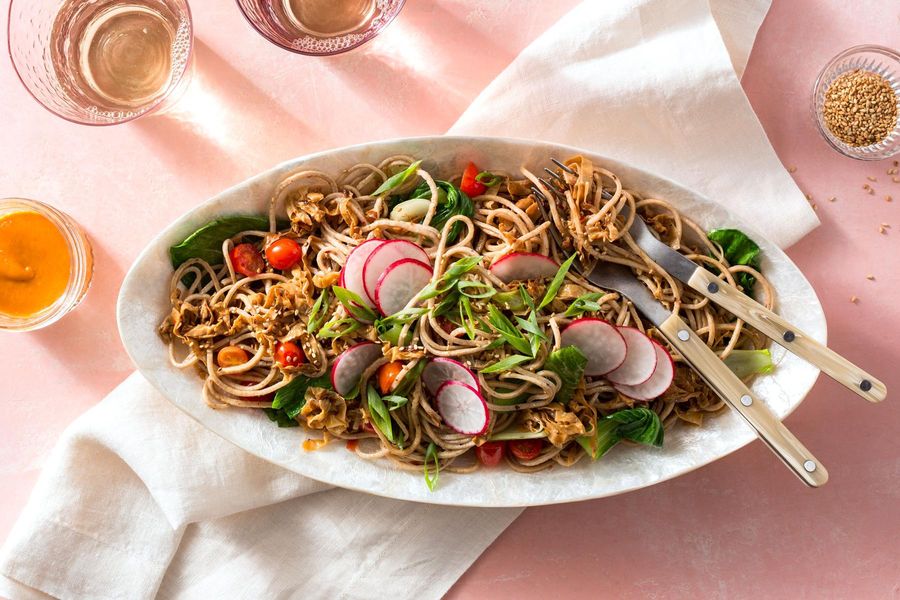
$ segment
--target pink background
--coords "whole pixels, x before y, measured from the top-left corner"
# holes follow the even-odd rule
[[[167,223],[213,194],[283,160],[329,147],[399,136],[439,133],[447,129],[475,96],[525,46],[576,0],[498,2],[410,0],[401,17],[379,38],[359,52],[327,59],[297,57],[268,44],[248,27],[231,1],[195,0],[196,76],[190,89],[174,111],[110,129],[71,125],[47,113],[22,90],[8,61],[0,60],[0,196],[30,197],[53,203],[80,221],[93,239],[97,262],[94,284],[83,306],[55,326],[32,334],[0,334],[0,440],[0,537],[5,537],[28,497],[43,460],[66,425],[109,392],[133,369],[115,332],[114,301],[124,273],[141,248]],[[830,380],[822,379],[787,423],[830,469],[831,482],[821,490],[806,489],[758,442],[700,471],[645,490],[606,500],[529,509],[491,546],[450,592],[450,598],[545,596],[672,597],[896,598],[900,590],[900,444],[900,410],[895,398],[871,407]],[[891,162],[861,163],[835,155],[819,137],[810,118],[809,95],[817,71],[836,52],[861,42],[900,47],[900,4],[874,0],[854,2],[850,13],[843,0],[776,0],[763,26],[742,83],[784,165],[797,167],[794,177],[817,205],[824,225],[788,252],[815,285],[829,318],[829,345],[883,378],[892,391],[900,387],[895,342],[900,321],[900,187],[884,174]],[[894,225],[885,236],[878,233],[879,223]],[[874,197],[863,192],[865,182],[878,189]]]

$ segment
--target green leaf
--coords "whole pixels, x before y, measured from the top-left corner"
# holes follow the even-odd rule
[[[440,462],[439,461],[437,447],[434,442],[430,442],[426,450],[424,462],[424,476],[427,487],[433,492],[438,483]],[[430,464],[433,464],[433,476],[430,472],[429,468]]]
[[[349,335],[362,327],[361,323],[355,319],[350,317],[338,319],[334,319],[324,324],[316,337],[323,338],[337,338]]]
[[[436,210],[430,225],[439,230],[443,230],[450,218],[456,215],[471,217],[474,215],[474,206],[470,198],[458,188],[448,181],[439,180],[434,182],[438,190],[438,202]],[[427,182],[422,182],[412,193],[408,199],[431,199],[431,190]],[[448,242],[455,242],[465,226],[461,223],[455,223],[448,234]]]
[[[619,411],[598,420],[593,436],[580,436],[577,441],[594,460],[600,457],[623,439],[657,447],[663,446],[664,433],[661,421],[656,413],[646,408],[634,408]]]
[[[314,378],[310,378],[303,375],[297,375],[288,384],[277,391],[272,404],[272,409],[281,409],[288,418],[295,419],[305,404],[305,397],[309,388],[320,388],[328,390],[333,390],[328,373]]]
[[[564,317],[576,317],[588,312],[597,312],[601,310],[601,306],[597,301],[607,294],[604,293],[589,293],[578,297],[573,301],[564,313]]]
[[[439,279],[428,284],[417,296],[418,301],[426,300],[437,296],[446,292],[455,287],[461,277],[475,268],[482,262],[482,256],[468,256],[458,260],[451,265]]]
[[[439,302],[434,306],[433,311],[435,317],[448,315],[457,305],[461,297],[461,295],[455,288],[446,292]]]
[[[389,395],[382,398],[383,402],[388,405],[388,410],[393,411],[407,404],[409,400],[406,397],[397,395]]]
[[[708,232],[708,238],[721,246],[726,260],[731,265],[745,265],[759,271],[761,267],[760,247],[744,233],[736,229],[717,229]],[[736,274],[736,280],[746,294],[752,296],[756,280],[752,274],[742,272]]]
[[[173,267],[176,268],[188,260],[194,258],[202,259],[211,265],[223,264],[224,260],[222,252],[222,245],[224,241],[244,231],[256,230],[269,231],[269,216],[249,215],[235,215],[220,218],[205,224],[179,243],[169,248],[169,254]]]
[[[279,428],[299,427],[299,422],[289,417],[283,409],[266,408],[264,411],[269,419],[277,424]]]
[[[751,375],[758,374],[768,374],[774,370],[770,352],[767,348],[760,350],[734,350],[724,359],[724,363],[729,367],[736,376],[742,379]]]
[[[497,362],[496,362],[481,370],[481,372],[486,374],[505,371],[519,364],[532,360],[532,357],[521,355],[511,355]]]
[[[321,327],[326,315],[322,306],[327,306],[327,301],[329,293],[328,288],[325,288],[319,296],[313,306],[309,315],[307,329],[310,334],[315,334],[317,330]]]
[[[470,340],[474,340],[476,336],[475,320],[470,301],[468,297],[463,296],[459,300],[459,315],[461,323],[466,332],[466,333]]]
[[[577,257],[577,254],[573,254],[562,264],[546,290],[544,297],[538,305],[537,309],[542,309],[553,301],[562,285],[569,270],[574,261]]]
[[[492,297],[492,301],[497,304],[502,308],[515,312],[524,310],[527,306],[523,301],[518,290],[515,291],[499,292]]]
[[[476,175],[475,179],[487,187],[491,187],[500,183],[503,181],[503,177],[494,174],[487,171],[483,171]]]
[[[393,426],[393,422],[389,410],[372,384],[367,387],[367,402],[373,423],[391,443],[399,445],[396,436]]]
[[[584,370],[588,361],[586,356],[575,346],[569,345],[551,352],[544,364],[544,368],[557,374],[561,381],[561,386],[556,396],[557,400],[565,403],[571,400],[575,390],[584,377]]]
[[[365,302],[358,294],[339,286],[331,286],[337,298],[344,306],[350,315],[359,321],[368,322],[373,322],[377,319],[377,315]]]
[[[484,282],[467,280],[460,280],[456,286],[460,293],[469,298],[478,299],[482,299],[489,298],[498,292],[489,284]],[[480,292],[475,292],[467,291],[472,289],[479,290],[484,290]]]
[[[415,174],[422,161],[419,160],[414,162],[404,170],[390,177],[386,180],[377,188],[373,194],[374,196],[378,196],[390,191],[404,184],[409,178]]]
[[[532,354],[532,347],[530,342],[523,335],[495,305],[491,304],[488,307],[488,321],[494,330],[511,346],[520,353],[527,354]]]

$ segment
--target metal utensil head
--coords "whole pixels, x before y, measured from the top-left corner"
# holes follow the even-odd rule
[[[637,245],[649,255],[651,259],[666,271],[679,280],[687,282],[699,266],[660,240],[653,234],[643,218],[636,215],[628,231]],[[627,219],[631,209],[626,204],[619,213]]]
[[[617,291],[630,300],[641,313],[658,327],[671,316],[671,312],[664,307],[651,293],[648,289],[633,273],[630,268],[620,264],[602,261],[597,263],[591,272],[585,273],[586,278],[600,288]]]

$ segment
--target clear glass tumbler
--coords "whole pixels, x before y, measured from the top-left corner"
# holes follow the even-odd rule
[[[187,0],[10,0],[8,34],[9,53],[14,67],[24,86],[37,101],[56,115],[75,123],[91,125],[111,125],[125,122],[158,110],[174,101],[188,83],[192,56],[192,20]]]
[[[374,38],[398,15],[405,4],[405,0],[235,0],[245,17],[258,32],[271,42],[288,50],[305,55],[324,56],[342,53],[357,47]]]

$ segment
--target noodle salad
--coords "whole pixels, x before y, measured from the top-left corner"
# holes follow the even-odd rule
[[[626,189],[615,174],[580,155],[564,161],[565,201],[549,209],[550,221],[542,219],[539,179],[524,168],[517,174],[466,166],[463,171],[398,154],[375,164],[354,164],[338,174],[303,168],[287,175],[275,188],[268,215],[229,215],[206,224],[169,250],[174,268],[170,286],[171,310],[159,327],[174,366],[195,369],[204,380],[203,397],[212,409],[262,409],[279,427],[304,427],[310,435],[302,444],[309,451],[339,440],[363,459],[386,458],[400,468],[421,471],[432,490],[440,472],[468,472],[505,461],[514,470],[527,472],[599,458],[620,441],[662,446],[665,429],[680,421],[696,425],[725,405],[671,349],[625,297],[595,286],[570,268],[576,257],[587,267],[596,260],[627,264],[660,302],[680,315],[741,378],[771,371],[772,363],[761,336],[735,317],[679,283],[644,254],[627,233],[632,218],[642,218],[665,243],[772,306],[774,291],[759,271],[759,247],[744,234],[731,228],[705,232],[667,202]],[[562,233],[562,248],[550,237],[550,226]]]

